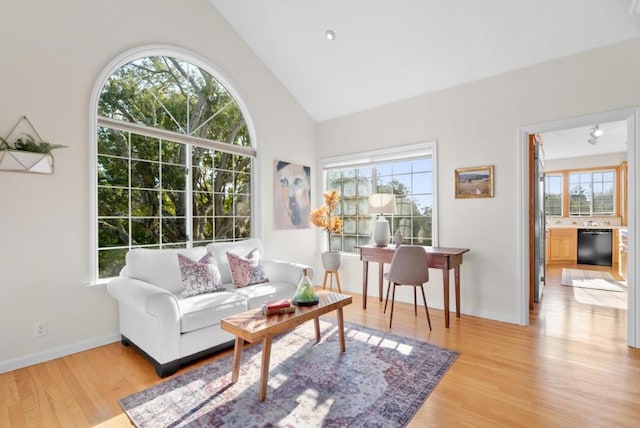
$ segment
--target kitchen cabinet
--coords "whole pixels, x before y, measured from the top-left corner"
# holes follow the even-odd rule
[[[627,253],[628,237],[628,233],[626,229],[620,230],[618,248],[618,272],[621,277],[625,280],[627,279]]]
[[[573,228],[554,228],[549,229],[548,240],[548,254],[547,263],[577,263],[577,229]]]

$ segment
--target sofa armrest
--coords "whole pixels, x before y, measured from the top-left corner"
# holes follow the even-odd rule
[[[135,308],[143,309],[150,315],[156,316],[161,315],[165,316],[173,313],[172,319],[178,319],[177,313],[179,315],[177,300],[174,294],[164,289],[144,281],[122,276],[112,279],[107,285],[107,290],[109,294],[117,300]]]
[[[302,269],[306,267],[309,278],[313,279],[313,270],[310,266],[302,264],[278,260],[269,259],[271,260],[264,260],[263,265],[266,275],[270,281],[291,283],[292,284],[297,285],[302,275]]]
[[[181,316],[176,296],[169,291],[144,281],[123,276],[112,279],[107,285],[107,292],[118,301],[120,309],[120,332],[159,364],[164,364],[180,359],[180,351]]]

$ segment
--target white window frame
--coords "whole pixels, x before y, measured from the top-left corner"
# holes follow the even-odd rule
[[[438,185],[437,180],[438,176],[437,165],[437,140],[411,144],[392,147],[384,149],[362,152],[345,155],[324,158],[319,161],[322,169],[322,180],[323,192],[327,189],[328,183],[327,170],[333,168],[364,167],[372,164],[406,160],[426,156],[431,156],[432,160],[432,174],[433,178],[432,183],[433,206],[432,215],[432,246],[438,246]]]
[[[110,77],[120,68],[128,63],[147,57],[156,56],[174,57],[197,66],[206,71],[222,84],[234,99],[243,115],[253,147],[250,152],[254,157],[252,162],[251,189],[252,210],[251,214],[252,236],[260,236],[262,227],[260,216],[256,215],[260,211],[261,201],[260,192],[256,191],[260,174],[259,162],[255,161],[259,155],[254,123],[241,95],[235,90],[234,86],[221,70],[216,67],[208,60],[189,50],[169,45],[147,45],[134,48],[124,52],[115,57],[101,72],[93,88],[89,108],[89,178],[87,182],[90,197],[89,246],[89,276],[88,285],[105,284],[110,278],[99,278],[98,247],[98,231],[96,219],[98,215],[97,174],[97,131],[99,126],[98,121],[98,108],[101,92]],[[199,138],[182,135],[182,138],[194,138],[189,143],[195,145],[203,145]],[[205,141],[207,146],[211,147],[211,142]],[[234,149],[246,150],[246,148],[235,147]]]

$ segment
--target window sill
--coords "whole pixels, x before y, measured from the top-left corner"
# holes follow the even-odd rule
[[[88,282],[90,283],[85,284],[85,287],[90,288],[101,289],[105,289],[106,291],[106,286],[108,282],[109,282],[111,278],[103,278],[94,281]]]

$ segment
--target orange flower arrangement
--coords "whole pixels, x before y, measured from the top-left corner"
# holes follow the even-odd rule
[[[342,231],[342,220],[338,217],[332,215],[333,212],[337,207],[340,200],[340,196],[336,190],[325,192],[323,194],[325,201],[325,205],[313,210],[310,214],[310,220],[313,225],[327,231],[329,242],[329,252],[331,252],[331,234],[334,233],[340,234]]]

